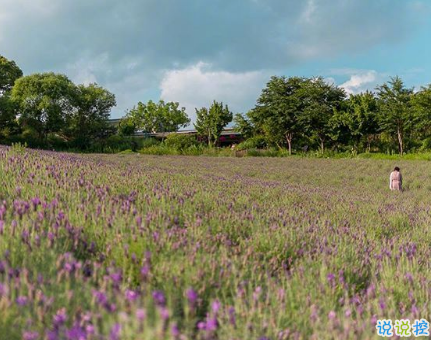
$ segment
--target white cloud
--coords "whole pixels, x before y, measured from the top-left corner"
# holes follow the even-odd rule
[[[174,101],[185,107],[193,122],[195,118],[195,108],[207,107],[211,104],[213,100],[221,101],[229,106],[234,113],[240,112],[244,112],[254,107],[256,100],[269,77],[267,73],[262,71],[254,72],[235,73],[224,71],[215,71],[211,69],[211,65],[199,61],[197,64],[183,69],[172,70],[166,71],[164,76],[160,85],[161,93],[161,98],[167,101]]]
[[[66,68],[67,73],[70,77],[75,83],[87,85],[91,83],[97,83],[98,79],[97,74],[99,74],[103,71],[104,72],[109,72],[109,57],[108,53],[104,53],[98,56],[88,57],[82,57],[75,62],[67,65]]]
[[[366,90],[370,90],[374,89],[381,77],[376,71],[372,70],[366,71],[357,71],[353,74],[351,74],[349,80],[340,85],[340,87],[344,88],[348,94],[355,94],[366,91]]]
[[[307,23],[308,23],[312,22],[313,16],[316,12],[317,8],[315,1],[316,0],[308,0],[307,3],[306,7],[301,16],[301,20]]]

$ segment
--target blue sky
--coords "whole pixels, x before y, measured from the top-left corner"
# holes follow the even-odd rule
[[[48,71],[64,73],[77,83],[97,82],[116,94],[118,104],[111,115],[119,118],[139,101],[158,100],[179,101],[193,119],[195,107],[207,106],[214,100],[225,101],[234,112],[245,112],[254,106],[256,100],[271,75],[302,76],[320,75],[354,93],[370,89],[396,75],[401,76],[407,85],[418,87],[431,83],[431,4],[426,0],[121,0],[0,0],[0,54],[16,61],[26,74]]]

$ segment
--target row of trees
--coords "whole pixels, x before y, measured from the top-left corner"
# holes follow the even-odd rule
[[[116,105],[115,95],[97,84],[83,85],[76,85],[64,75],[49,73],[43,73],[24,76],[20,68],[12,61],[0,56],[0,140],[17,140],[30,141],[41,146],[48,146],[47,142],[48,138],[53,136],[59,140],[66,142],[71,146],[83,148],[113,132],[108,123],[111,109]]]
[[[126,117],[120,121],[120,132],[124,135],[132,134],[135,130],[140,130],[148,132],[174,132],[189,125],[190,120],[185,111],[185,108],[179,108],[179,104],[171,102],[165,103],[162,99],[157,103],[150,101],[146,104],[139,102],[137,106],[127,112]],[[222,131],[233,119],[233,114],[229,109],[227,105],[214,101],[209,108],[203,107],[196,110],[196,121],[194,125],[199,136],[208,143],[209,148],[214,146],[218,140]]]
[[[333,148],[348,147],[361,151],[370,151],[372,144],[384,143],[397,146],[400,154],[405,152],[407,143],[410,147],[420,145],[431,136],[431,86],[424,88],[417,92],[404,86],[403,81],[398,77],[393,78],[388,82],[376,88],[376,92],[369,91],[359,94],[347,96],[343,89],[328,83],[322,78],[272,77],[258,99],[256,107],[245,115],[235,115],[236,128],[247,138],[262,136],[269,142],[280,146],[287,145],[290,154],[295,140],[305,143],[315,143],[319,145],[322,153],[328,145]]]
[[[431,86],[416,91],[406,87],[398,76],[372,91],[348,96],[343,89],[327,82],[322,78],[282,77],[273,76],[269,81],[258,99],[255,107],[244,115],[236,114],[234,118],[227,105],[215,101],[207,108],[196,109],[196,121],[194,125],[200,137],[211,147],[216,144],[224,127],[234,120],[236,129],[247,139],[260,141],[256,145],[271,145],[288,148],[289,153],[305,144],[319,147],[322,152],[328,148],[341,150],[352,149],[359,151],[382,150],[386,147],[396,146],[400,154],[418,147],[427,148],[431,147]],[[43,145],[52,137],[65,141],[67,145],[83,149],[114,134],[116,128],[109,124],[110,111],[116,104],[114,94],[96,84],[76,85],[64,75],[45,73],[24,76],[20,68],[12,61],[0,56],[0,141],[12,140],[17,136],[25,140],[36,139]],[[178,103],[161,101],[157,103],[150,101],[145,104],[140,102],[121,120],[118,131],[120,136],[131,136],[137,130],[149,132],[173,132],[190,125],[190,120],[185,111]]]

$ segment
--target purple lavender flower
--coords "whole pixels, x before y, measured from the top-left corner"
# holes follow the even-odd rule
[[[38,340],[39,338],[39,333],[35,332],[25,331],[23,334],[23,340]]]
[[[161,306],[165,306],[166,302],[165,296],[164,296],[163,292],[157,290],[152,293],[153,298],[156,304],[156,305]]]
[[[139,295],[138,293],[132,290],[126,290],[125,295],[126,299],[131,302],[136,301],[134,300],[138,299]]]
[[[111,328],[110,335],[109,339],[112,340],[120,340],[121,326],[120,324],[116,324]]]
[[[20,296],[16,299],[16,303],[20,306],[23,306],[27,305],[28,301],[28,298],[24,296]]]
[[[214,314],[217,314],[221,306],[220,302],[217,300],[213,301],[213,302],[211,307]]]
[[[144,309],[137,309],[136,312],[136,318],[140,321],[142,322],[145,318],[146,317],[146,313]]]
[[[211,332],[212,331],[216,331],[217,329],[218,323],[216,318],[214,317],[210,318],[207,318],[205,328],[206,330]]]
[[[198,297],[198,295],[196,291],[191,288],[190,288],[186,291],[186,295],[190,305],[193,306],[196,304]]]
[[[53,320],[54,327],[58,328],[59,327],[63,325],[67,319],[66,310],[66,308],[61,308],[63,309],[58,310],[56,314],[54,315]]]
[[[76,324],[71,328],[65,331],[66,339],[69,340],[85,340],[87,339],[87,335],[85,330],[80,327],[79,324]]]

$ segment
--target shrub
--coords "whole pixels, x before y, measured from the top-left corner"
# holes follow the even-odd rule
[[[143,154],[156,155],[179,155],[180,153],[179,151],[173,148],[170,148],[164,145],[157,145],[148,147],[139,150],[139,153]]]
[[[196,147],[200,144],[199,143],[194,135],[176,134],[169,134],[164,142],[167,147],[173,148],[182,151],[188,149],[192,147]]]
[[[160,145],[160,141],[157,140],[157,139],[149,137],[150,138],[144,138],[139,140],[139,144],[140,148],[145,148],[153,146]]]
[[[265,137],[260,135],[248,139],[245,141],[238,144],[237,149],[238,150],[257,149],[266,148],[268,145],[267,141]]]

